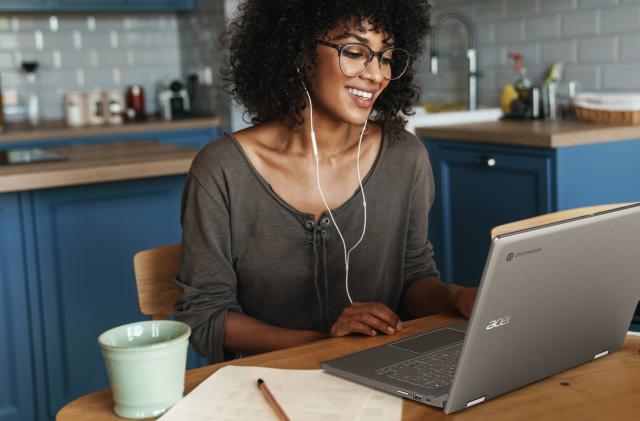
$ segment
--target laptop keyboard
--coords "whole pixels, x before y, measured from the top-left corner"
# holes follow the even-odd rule
[[[462,347],[462,342],[451,346],[426,354],[389,366],[378,369],[375,373],[390,379],[403,382],[426,389],[427,391],[435,394],[450,389]]]

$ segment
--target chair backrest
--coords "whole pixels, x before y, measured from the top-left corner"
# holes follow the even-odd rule
[[[164,319],[175,313],[174,304],[182,295],[182,291],[173,283],[179,270],[181,249],[179,244],[166,246],[140,251],[134,255],[134,270],[137,288],[138,300],[141,312],[155,320]]]
[[[557,222],[573,218],[579,217],[620,207],[632,204],[630,203],[624,203],[620,204],[613,204],[599,205],[573,209],[566,210],[555,212],[534,217],[494,227],[491,231],[491,238],[495,238],[499,235]]]

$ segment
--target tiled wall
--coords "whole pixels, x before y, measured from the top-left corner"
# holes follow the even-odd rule
[[[222,90],[222,83],[219,71],[224,55],[219,46],[219,37],[224,28],[225,22],[225,4],[223,0],[198,0],[196,10],[192,13],[180,15],[178,19],[180,38],[181,64],[185,78],[191,74],[197,75],[200,85],[196,92],[194,104],[194,110],[202,112],[213,111],[220,113],[224,121],[228,120],[229,96]]]
[[[35,14],[0,15],[0,76],[5,97],[13,92],[21,93],[25,83],[23,75],[19,69],[22,60],[36,60],[40,62],[41,107],[45,118],[54,119],[63,117],[62,97],[64,92],[97,89],[124,89],[127,85],[135,83],[144,85],[148,112],[156,110],[155,92],[157,82],[182,76],[179,44],[178,17],[173,14],[150,14],[114,15],[97,14],[93,16],[74,14],[53,15]]]
[[[497,104],[502,84],[513,81],[514,76],[507,58],[507,51],[524,52],[526,65],[533,83],[539,83],[552,63],[558,61],[565,62],[564,80],[579,80],[583,91],[640,91],[640,0],[434,0],[435,15],[444,9],[454,8],[460,10],[472,19],[477,29],[479,69],[482,73],[478,90],[480,104]],[[423,99],[434,101],[465,102],[466,65],[464,60],[446,59],[441,62],[442,73],[431,76],[426,53],[419,64],[420,70],[419,78],[423,87]],[[460,26],[453,24],[444,29],[443,50],[465,47],[465,39]]]

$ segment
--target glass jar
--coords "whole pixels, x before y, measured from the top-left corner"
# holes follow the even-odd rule
[[[37,72],[39,65],[37,61],[23,61],[21,67],[25,76],[24,91],[24,102],[26,110],[28,124],[33,127],[38,126],[41,121],[41,110],[39,98],[40,88],[39,83],[39,79],[37,76]]]

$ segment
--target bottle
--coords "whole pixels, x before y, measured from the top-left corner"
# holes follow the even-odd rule
[[[531,86],[531,82],[527,75],[527,71],[524,65],[524,56],[520,53],[509,53],[508,56],[513,62],[513,68],[516,73],[516,79],[514,83],[515,89],[519,92],[528,90]]]
[[[513,98],[513,92],[511,92],[511,96],[507,99],[511,99],[510,106],[510,117],[521,119],[525,119],[532,118],[532,105],[531,82],[527,75],[527,71],[523,64],[524,58],[522,54],[516,52],[514,53],[508,53],[508,57],[512,60],[512,65],[513,69],[516,74],[513,84],[513,90],[517,94],[517,98]]]
[[[38,61],[23,61],[21,67],[26,76],[25,93],[25,104],[27,112],[27,119],[30,126],[35,127],[39,125],[41,120],[40,116],[39,91],[37,72],[39,65]]]
[[[5,124],[4,113],[3,97],[2,90],[1,77],[0,79],[0,133],[4,131]]]

